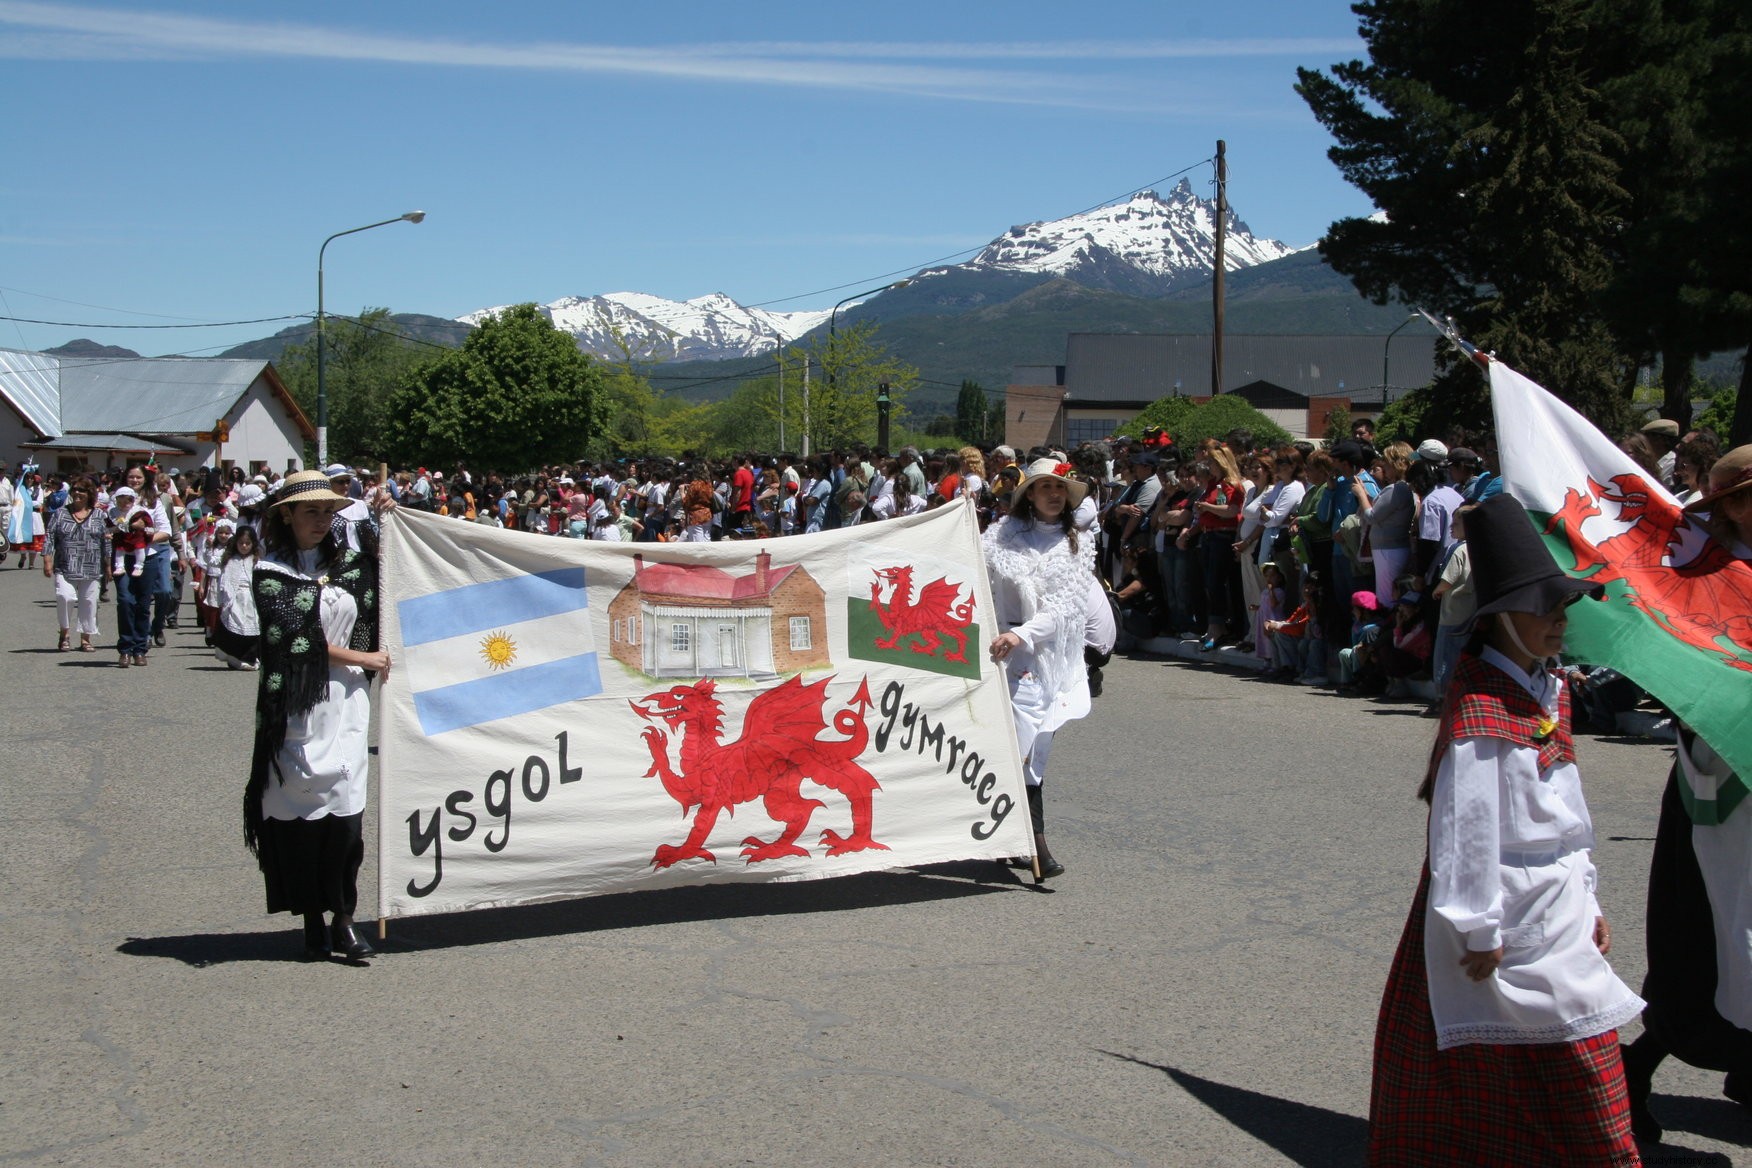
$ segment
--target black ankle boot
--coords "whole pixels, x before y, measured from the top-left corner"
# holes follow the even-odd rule
[[[1036,833],[1034,839],[1040,874],[1035,882],[1040,883],[1063,874],[1065,870],[1064,865],[1053,857],[1048,847],[1043,833]]]
[[[1634,1138],[1642,1144],[1659,1144],[1664,1136],[1664,1129],[1649,1109],[1648,1102],[1652,1089],[1653,1074],[1665,1056],[1665,1051],[1657,1047],[1647,1035],[1635,1042],[1620,1047],[1626,1085],[1629,1098],[1631,1123]]]
[[[333,950],[349,960],[360,960],[374,955],[374,950],[369,944],[357,931],[353,923],[343,923],[338,920],[330,928],[330,936]]]
[[[328,931],[320,914],[304,916],[304,941],[303,960],[308,961],[320,961],[327,960],[331,952]]]

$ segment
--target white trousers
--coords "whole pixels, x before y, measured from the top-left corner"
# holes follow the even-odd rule
[[[101,582],[97,579],[70,581],[58,572],[54,576],[54,582],[59,626],[63,631],[76,627],[81,634],[94,637],[98,635],[97,614],[98,600]]]

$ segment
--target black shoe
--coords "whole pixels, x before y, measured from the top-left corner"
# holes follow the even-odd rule
[[[165,637],[162,632],[153,635],[153,642],[158,647],[164,647],[166,643]]]
[[[1731,1071],[1724,1077],[1723,1096],[1752,1111],[1752,1076],[1738,1071]]]
[[[330,936],[333,950],[349,960],[360,960],[374,955],[375,951],[365,939],[358,934],[354,925],[337,923],[331,925]]]
[[[304,946],[302,959],[307,962],[325,961],[330,957],[331,951],[327,929],[319,916],[314,921],[306,920],[304,927]]]

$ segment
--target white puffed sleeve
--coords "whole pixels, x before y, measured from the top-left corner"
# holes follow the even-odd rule
[[[1453,740],[1440,761],[1433,789],[1429,836],[1429,908],[1463,934],[1468,950],[1486,952],[1500,947],[1503,898],[1500,877],[1500,769],[1502,752],[1513,747],[1495,738],[1469,737]]]

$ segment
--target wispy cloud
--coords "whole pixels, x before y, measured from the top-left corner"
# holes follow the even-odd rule
[[[1135,98],[1112,79],[1058,74],[1046,69],[1006,70],[979,64],[992,61],[1131,60],[1323,54],[1350,52],[1355,43],[1341,40],[1253,39],[1124,42],[1120,41],[951,43],[737,42],[650,47],[553,42],[498,44],[409,37],[285,22],[256,22],[12,0],[0,0],[0,24],[14,30],[0,40],[0,56],[36,59],[200,60],[269,57],[356,61],[436,67],[574,72],[748,85],[804,87],[971,101],[1097,109],[1136,109]]]

